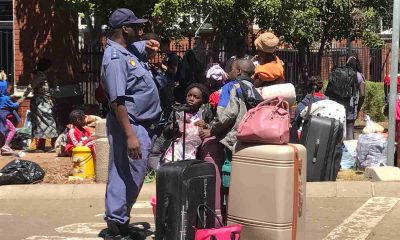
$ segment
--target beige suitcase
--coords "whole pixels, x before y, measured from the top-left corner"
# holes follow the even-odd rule
[[[228,224],[238,223],[244,225],[240,240],[305,240],[305,223],[306,163],[307,161],[306,150],[303,145],[261,145],[238,143],[233,156],[230,189],[228,205]]]

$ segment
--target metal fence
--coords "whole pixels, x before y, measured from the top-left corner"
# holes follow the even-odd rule
[[[85,103],[92,104],[96,103],[94,96],[95,89],[99,83],[101,62],[103,53],[103,48],[101,47],[95,51],[84,49],[80,50],[81,62],[81,85],[85,95]],[[372,81],[380,82],[389,71],[390,64],[388,60],[390,59],[390,51],[387,46],[381,49],[359,48],[353,48],[352,53],[357,55],[360,60],[365,78]],[[322,58],[318,58],[317,50],[311,52],[308,58],[308,68],[309,76],[317,76],[324,80],[328,79],[329,74],[335,66],[340,66],[345,65],[348,54],[348,48],[332,48],[325,50]],[[285,79],[295,85],[297,89],[302,89],[306,83],[301,82],[301,75],[299,51],[290,49],[279,49],[276,53],[284,63],[285,73]],[[223,49],[219,49],[217,53],[212,49],[203,49],[197,52],[204,67],[212,61],[213,57],[218,56],[218,62],[226,62],[228,54]],[[189,45],[172,45],[171,50],[182,57],[189,48]],[[158,62],[162,60],[162,54],[158,53],[151,61]]]
[[[13,71],[14,67],[13,56],[13,30],[11,29],[4,29],[0,28],[0,70],[4,70],[6,72],[7,76],[9,82],[13,82]]]

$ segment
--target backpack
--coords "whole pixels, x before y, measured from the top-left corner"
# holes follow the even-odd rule
[[[256,89],[251,83],[247,84],[244,82],[247,80],[240,80],[236,82],[238,82],[241,90],[241,92],[238,92],[240,98],[245,102],[247,110],[249,110],[255,107],[260,103],[264,100],[263,99],[259,92]]]
[[[339,67],[334,69],[330,75],[328,85],[325,93],[329,98],[335,99],[350,100],[351,97],[356,95],[357,89],[357,73],[351,68],[347,66]]]

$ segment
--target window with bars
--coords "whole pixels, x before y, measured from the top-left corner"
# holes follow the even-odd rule
[[[13,16],[12,1],[2,1],[0,0],[0,21],[11,21],[13,20]]]

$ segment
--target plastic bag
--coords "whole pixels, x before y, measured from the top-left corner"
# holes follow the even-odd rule
[[[362,168],[373,167],[386,166],[387,162],[387,149],[388,145],[387,142],[387,138],[384,134],[376,133],[372,133],[368,134],[363,134],[359,136],[357,147],[356,152],[357,150],[357,158],[359,163]]]
[[[364,127],[363,132],[364,134],[375,133],[382,133],[384,132],[384,128],[380,125],[373,121],[371,119],[368,115],[366,115],[365,119],[366,125],[366,127]]]
[[[43,169],[36,163],[30,161],[24,160],[13,160],[5,166],[0,170],[0,185],[23,184],[27,184],[36,183],[40,181],[44,178],[45,173]]]
[[[355,159],[350,152],[346,146],[346,145],[343,144],[342,146],[342,150],[341,167],[343,169],[350,169],[354,167],[356,162]]]
[[[31,136],[31,131],[32,131],[31,127],[25,127],[23,128],[18,128],[10,144],[10,146],[11,148],[19,150],[23,150],[24,148],[29,147]]]
[[[174,144],[174,153],[172,151],[172,146],[168,148],[165,158],[166,162],[172,161],[172,153],[174,156],[174,160],[191,159],[196,159],[197,148],[201,145],[202,141],[199,135],[199,131],[198,127],[193,124],[201,119],[196,115],[195,115],[190,118],[186,124],[185,147],[185,156],[183,159],[183,138],[180,138],[172,144]],[[183,132],[183,119],[179,123],[179,128],[180,132]]]

